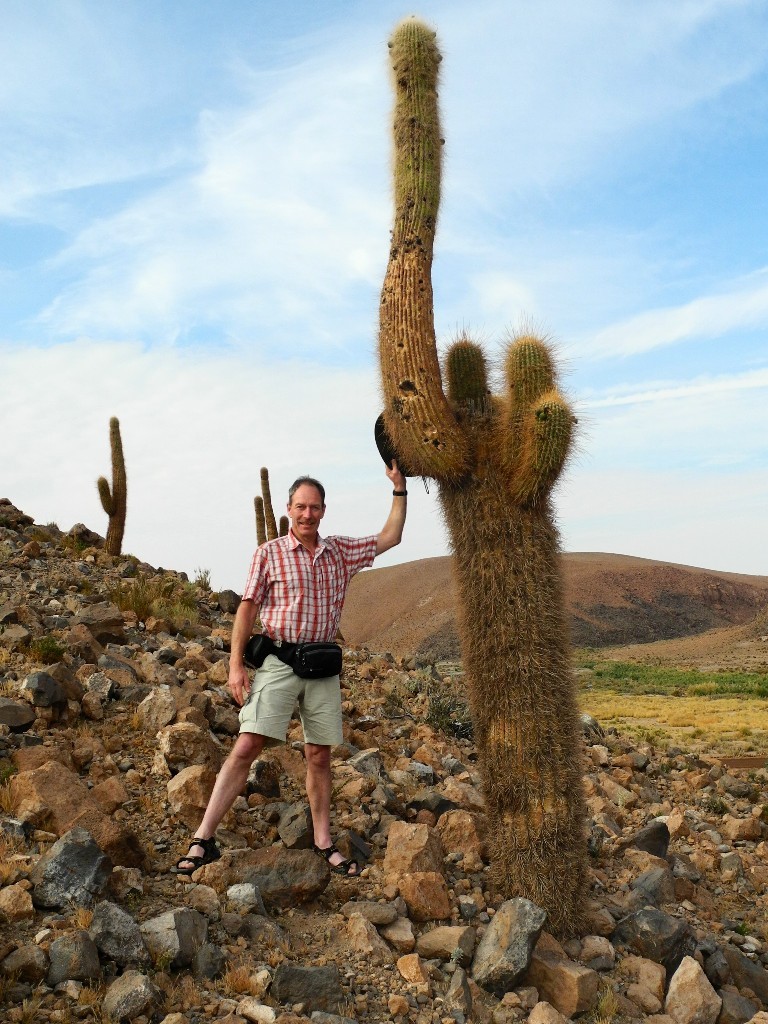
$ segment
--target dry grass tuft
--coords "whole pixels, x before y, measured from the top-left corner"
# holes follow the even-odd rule
[[[261,996],[262,988],[248,965],[242,963],[230,967],[222,977],[221,984],[224,991],[230,998],[238,995],[246,995]]]
[[[73,927],[83,930],[88,930],[93,922],[93,910],[83,907],[77,907],[73,912],[70,918],[71,923]]]
[[[0,785],[0,809],[8,815],[13,815],[15,808],[15,801],[10,782],[6,781]]]

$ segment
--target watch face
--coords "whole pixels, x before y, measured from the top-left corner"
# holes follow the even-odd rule
[[[396,459],[399,469],[405,477],[410,477],[415,476],[403,463],[396,451],[387,433],[384,421],[384,415],[383,413],[378,416],[375,423],[374,432],[375,442],[378,450],[383,460],[387,466],[391,467],[393,459]]]

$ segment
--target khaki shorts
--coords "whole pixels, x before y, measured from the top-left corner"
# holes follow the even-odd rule
[[[338,675],[323,679],[301,679],[293,673],[292,669],[273,655],[269,655],[254,675],[249,696],[239,713],[240,731],[262,735],[267,738],[266,747],[285,741],[290,720],[297,703],[304,733],[305,742],[320,745],[335,745],[343,742],[340,681]]]

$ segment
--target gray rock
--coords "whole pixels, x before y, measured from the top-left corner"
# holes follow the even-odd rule
[[[49,958],[46,952],[37,945],[31,943],[19,947],[7,956],[0,965],[0,972],[7,977],[15,977],[20,981],[38,984],[46,978],[49,966]]]
[[[195,953],[192,963],[192,971],[197,979],[214,979],[222,974],[228,960],[227,954],[219,946],[206,942]]]
[[[738,994],[722,989],[717,992],[722,1000],[722,1006],[716,1024],[745,1024],[760,1010],[757,1003]]]
[[[248,794],[257,793],[269,799],[280,799],[280,771],[277,765],[272,761],[258,759],[252,766],[249,772],[246,789]]]
[[[53,941],[49,950],[50,962],[47,983],[52,988],[64,981],[73,980],[85,982],[100,979],[101,973],[97,946],[86,931],[79,929]]]
[[[290,849],[300,849],[307,850],[312,846],[313,838],[309,808],[304,802],[298,802],[291,805],[281,814],[278,825],[278,833],[285,846]]]
[[[246,882],[233,885],[228,888],[226,895],[228,905],[230,910],[237,913],[249,913],[254,912],[258,915],[265,916],[266,910],[261,895],[257,886],[251,882]]]
[[[387,776],[382,756],[378,748],[373,747],[358,752],[348,758],[347,763],[362,775],[374,778],[380,781],[385,780]]]
[[[612,938],[613,944],[622,943],[640,955],[663,965],[667,970],[668,977],[672,975],[686,955],[692,955],[695,949],[695,940],[687,923],[655,908],[643,908],[627,916],[619,922]]]
[[[729,774],[724,774],[717,782],[717,788],[723,792],[738,798],[749,798],[753,791],[753,786],[746,780],[738,778]]]
[[[647,870],[631,882],[632,889],[641,891],[648,901],[656,905],[675,902],[674,878],[671,870],[665,867],[655,867]]]
[[[26,644],[30,639],[32,634],[27,628],[20,624],[10,624],[0,627],[0,645],[11,650],[14,650],[19,647]]]
[[[176,968],[189,966],[192,962],[196,952],[207,940],[207,923],[205,917],[197,911],[186,908],[177,908],[149,920],[140,926],[141,933],[148,949],[155,962],[160,960]]]
[[[35,905],[41,908],[58,908],[68,906],[90,906],[106,892],[113,864],[88,832],[80,827],[76,827],[63,835],[40,859],[33,869],[30,877],[33,884],[32,898]]]
[[[25,701],[19,701],[5,697],[0,697],[0,725],[8,726],[11,732],[18,733],[26,731],[35,722],[36,714],[32,707]]]
[[[420,784],[429,786],[434,785],[435,779],[434,770],[428,765],[422,762],[412,760],[408,766],[407,770]]]
[[[357,1020],[352,1018],[326,1013],[322,1011],[315,1011],[311,1013],[310,1020],[315,1024],[358,1024]]]
[[[103,643],[109,641],[121,642],[125,639],[124,632],[124,625],[121,611],[115,604],[104,602],[84,607],[75,617],[73,625],[85,625],[97,640]]]
[[[140,1015],[150,1016],[155,1008],[159,1005],[161,994],[158,988],[144,975],[137,971],[129,970],[113,982],[106,993],[102,1006],[102,1012],[105,1018],[113,1024],[122,1024],[122,1022],[131,1022]]]
[[[289,850],[273,847],[260,851],[260,863],[243,869],[243,880],[254,883],[258,888],[267,907],[290,907],[316,898],[328,885],[331,875],[328,864],[309,850]]]
[[[139,925],[128,913],[119,906],[108,901],[101,901],[94,909],[93,919],[89,930],[89,934],[102,954],[122,967],[133,964],[140,965],[148,964],[150,960],[149,954],[143,939]]]
[[[660,858],[666,858],[670,840],[670,832],[665,822],[659,821],[653,821],[633,836],[629,845],[635,848],[649,853]]]
[[[290,946],[288,934],[270,918],[254,914],[248,914],[243,917],[236,915],[241,923],[240,933],[247,935],[255,945],[266,948],[281,948],[287,951]]]
[[[354,900],[346,903],[341,909],[341,913],[348,918],[353,914],[357,913],[376,926],[391,924],[397,919],[398,915],[397,909],[393,903],[380,903],[372,901]]]
[[[66,535],[80,544],[85,547],[101,547],[104,543],[104,539],[97,533],[91,530],[82,523],[76,523],[71,528]]]
[[[514,898],[503,903],[491,921],[477,948],[472,964],[471,975],[474,981],[482,987],[501,995],[513,988],[528,968],[533,948],[546,921],[546,912],[531,901],[521,898]]]
[[[231,590],[223,590],[218,593],[218,602],[220,610],[228,614],[234,614],[237,610],[241,601],[241,597],[235,592]]]
[[[451,1010],[459,1010],[468,1018],[472,1008],[472,997],[467,974],[462,968],[457,968],[452,975],[445,997],[445,1007]]]
[[[596,719],[586,713],[581,713],[580,718],[582,732],[587,743],[591,745],[600,743],[605,737],[605,733]]]
[[[89,693],[97,695],[105,701],[113,698],[117,689],[114,681],[102,672],[95,672],[86,680],[86,687]]]
[[[288,963],[284,963],[276,968],[270,992],[280,1003],[304,1003],[308,1011],[319,1010],[333,1013],[341,1007],[345,997],[339,972],[335,965],[304,967]]]
[[[0,816],[0,835],[4,838],[21,842],[26,842],[30,837],[33,830],[31,824],[14,818],[4,816]]]
[[[67,697],[63,687],[49,673],[42,671],[36,671],[26,676],[23,683],[23,689],[30,693],[33,705],[37,707],[49,707],[66,703]]]
[[[723,953],[728,964],[734,984],[740,989],[747,988],[751,989],[762,1002],[768,1004],[768,971],[757,963],[752,960],[733,946],[729,944],[723,947]]]

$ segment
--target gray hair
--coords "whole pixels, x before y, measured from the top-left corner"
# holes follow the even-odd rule
[[[305,484],[313,487],[320,493],[322,506],[325,507],[325,490],[322,484],[316,479],[309,476],[301,476],[295,480],[289,489],[288,495],[289,499],[289,505],[292,504],[294,495],[298,488]]]

